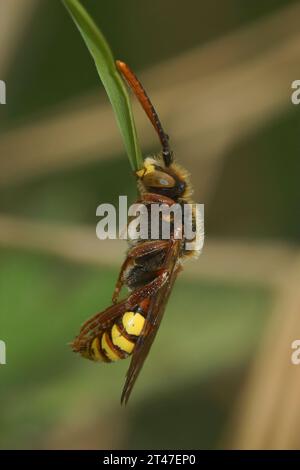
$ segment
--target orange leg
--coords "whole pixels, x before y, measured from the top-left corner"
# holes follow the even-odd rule
[[[168,240],[154,240],[152,241],[146,241],[134,247],[128,252],[127,256],[122,265],[118,279],[115,288],[112,298],[112,302],[115,304],[118,300],[119,294],[124,283],[124,274],[130,265],[136,259],[145,255],[154,254],[164,249],[168,246],[169,242]]]

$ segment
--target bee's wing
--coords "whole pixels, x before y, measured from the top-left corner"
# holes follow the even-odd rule
[[[159,277],[150,283],[141,287],[129,295],[129,297],[109,307],[103,311],[96,314],[84,323],[81,328],[79,334],[75,339],[72,345],[74,351],[80,351],[86,342],[99,335],[103,331],[107,330],[112,326],[116,319],[123,315],[126,310],[132,309],[139,305],[140,302],[147,297],[153,298],[155,293],[157,292],[157,285],[159,285]]]
[[[118,318],[125,312],[126,308],[126,301],[123,301],[111,306],[101,312],[96,314],[85,322],[82,326],[78,335],[72,344],[72,347],[75,352],[80,352],[84,347],[88,341],[97,336],[103,331],[107,330],[114,322]]]
[[[126,379],[121,398],[121,403],[127,403],[135,383],[140,372],[154,340],[161,322],[168,299],[180,268],[178,261],[178,257],[180,244],[180,240],[170,241],[170,248],[166,259],[166,263],[164,267],[169,273],[169,277],[167,281],[152,298],[146,317],[145,327],[138,339],[135,347],[130,365],[126,375]]]

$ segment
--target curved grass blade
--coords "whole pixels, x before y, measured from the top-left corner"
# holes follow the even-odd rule
[[[91,17],[78,0],[62,0],[74,21],[82,36],[94,60],[99,75],[112,105],[115,115],[125,146],[126,151],[132,168],[135,172],[143,166],[143,160],[141,150],[139,144],[129,95],[122,79],[116,67],[114,58],[110,49],[103,35]]]

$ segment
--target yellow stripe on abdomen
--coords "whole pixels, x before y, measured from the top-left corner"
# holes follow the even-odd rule
[[[145,318],[139,313],[130,311],[124,313],[122,320],[125,331],[130,335],[139,336],[141,333],[143,329],[145,322]]]
[[[113,344],[119,348],[124,352],[130,354],[131,354],[134,348],[135,343],[129,340],[125,337],[124,337],[116,324],[112,326],[111,335]]]
[[[119,357],[120,356],[116,353],[109,343],[110,343],[107,332],[106,332],[102,334],[101,344],[102,348],[106,354],[108,359],[112,361],[116,361],[121,358]]]
[[[127,311],[122,315],[122,323],[123,327],[117,324],[113,324],[111,331],[107,330],[98,336],[94,338],[90,346],[88,357],[96,361],[107,362],[112,361],[114,362],[120,359],[124,358],[133,353],[136,339],[132,336],[139,337],[144,327],[145,321],[144,316],[137,312]],[[132,337],[128,337],[129,334]]]
[[[101,354],[100,344],[99,339],[97,336],[92,342],[91,347],[91,351],[93,360],[98,361],[102,361],[104,360]]]

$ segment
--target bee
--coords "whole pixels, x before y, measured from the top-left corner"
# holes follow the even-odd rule
[[[120,402],[126,404],[159,328],[169,297],[178,274],[182,269],[183,262],[186,258],[198,256],[200,250],[187,250],[185,233],[176,238],[174,226],[170,231],[169,239],[162,238],[131,241],[126,258],[122,265],[112,298],[112,305],[105,310],[95,315],[83,324],[79,334],[72,343],[72,350],[93,361],[112,362],[132,356]],[[145,157],[143,168],[135,172],[140,202],[150,209],[152,204],[165,204],[169,207],[176,203],[182,205],[191,203],[192,188],[187,171],[174,162],[173,153],[170,148],[168,135],[164,131],[158,116],[148,96],[138,78],[124,62],[116,61],[117,68],[138,99],[157,133],[162,147],[161,153],[154,157]],[[118,300],[123,285],[129,289],[129,295],[123,300]],[[193,223],[197,215],[193,212]]]

